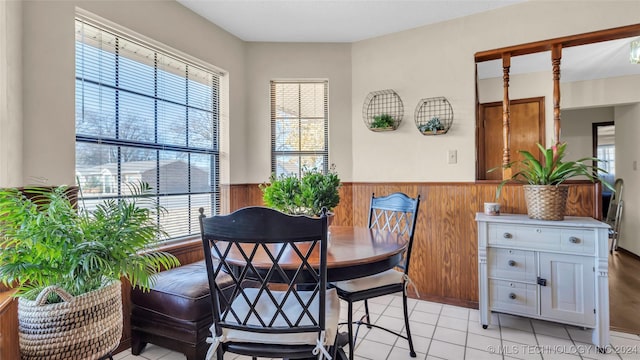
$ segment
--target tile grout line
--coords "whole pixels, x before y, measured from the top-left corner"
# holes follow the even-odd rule
[[[465,334],[464,353],[464,357],[466,360],[467,354],[467,349],[469,330],[469,321],[470,313],[469,309],[467,309],[467,313],[466,328]]]
[[[533,333],[537,348],[540,348],[540,344],[538,340],[538,338],[536,334],[535,327],[534,327],[531,319],[529,319],[530,325],[532,329],[532,333]],[[540,356],[542,360],[544,360],[544,357],[541,350],[540,352]]]
[[[442,311],[444,307],[442,304],[438,313],[438,318],[435,323],[434,326],[433,332],[432,332],[430,340],[429,345],[427,348],[425,359],[429,356],[429,353],[434,340],[434,338],[435,332],[438,326],[442,312]]]
[[[499,315],[497,313],[496,316],[498,319],[498,328],[500,339],[500,347],[499,352],[502,357],[503,360],[505,360],[505,350],[504,352],[505,346],[502,337],[502,328]],[[491,319],[492,313],[493,312],[489,311],[489,319]]]

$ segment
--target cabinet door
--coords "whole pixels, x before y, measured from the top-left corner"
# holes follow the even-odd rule
[[[591,327],[595,326],[595,290],[594,286],[595,276],[593,269],[593,258],[570,255],[546,253],[539,253],[540,267],[540,277],[546,280],[546,286],[540,286],[540,292],[541,316],[550,320],[561,322],[566,322]]]

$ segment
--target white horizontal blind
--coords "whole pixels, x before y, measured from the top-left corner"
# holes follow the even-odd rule
[[[277,175],[286,174],[301,174],[303,170],[315,168],[325,173],[328,171],[328,80],[318,81],[271,81],[271,118],[272,172]]]
[[[82,203],[91,208],[102,199],[127,196],[127,183],[145,181],[153,187],[159,203],[168,211],[156,219],[172,239],[199,233],[198,208],[204,207],[208,216],[219,212],[219,157],[218,136],[219,114],[219,77],[217,73],[187,62],[162,50],[115,33],[83,20],[76,19],[76,172],[82,191]]]

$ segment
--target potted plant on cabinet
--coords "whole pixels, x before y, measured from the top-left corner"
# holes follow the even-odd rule
[[[506,182],[513,181],[525,184],[523,187],[529,218],[544,220],[563,220],[565,211],[568,192],[568,186],[562,184],[569,179],[582,176],[593,182],[600,182],[606,187],[613,191],[612,186],[598,177],[597,173],[608,173],[604,170],[589,163],[602,161],[591,156],[574,161],[563,162],[567,145],[566,143],[559,143],[547,149],[540,144],[536,144],[544,157],[542,163],[528,151],[520,150],[523,160],[512,162],[502,167],[507,169],[519,163],[518,171],[508,179],[502,180],[497,189],[496,198],[499,198],[501,190]],[[493,171],[499,168],[494,168],[488,171]]]
[[[314,216],[318,216],[321,212],[322,208],[326,207],[328,211],[332,211],[339,203],[340,199],[338,190],[340,186],[340,179],[333,166],[326,174],[317,169],[304,170],[301,179],[295,174],[284,174],[280,176],[271,175],[269,184],[261,184],[260,187],[263,193],[263,200],[266,206],[270,207],[285,213],[292,214]]]
[[[158,211],[163,211],[151,196],[149,184],[141,183],[129,187],[132,196],[106,200],[96,206],[95,210],[75,209],[72,190],[65,186],[49,188],[6,189],[0,191],[0,279],[3,283],[17,287],[20,346],[23,359],[66,358],[82,359],[97,358],[107,354],[117,346],[122,332],[121,277],[126,278],[132,285],[147,288],[152,284],[154,272],[179,265],[177,259],[168,253],[156,252],[149,248],[165,233],[153,222]]]

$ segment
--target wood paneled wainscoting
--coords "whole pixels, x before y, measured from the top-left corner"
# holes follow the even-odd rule
[[[334,225],[349,225],[366,226],[371,194],[384,195],[399,191],[414,197],[420,194],[422,199],[417,222],[410,275],[418,290],[421,299],[477,308],[478,299],[476,226],[475,213],[482,210],[484,202],[494,202],[497,182],[470,183],[344,183],[340,190],[341,201],[335,212]],[[587,182],[572,182],[569,193],[567,215],[601,217],[600,186]],[[229,212],[245,206],[263,205],[261,192],[257,184],[234,184],[222,188],[223,213]],[[506,185],[503,190],[500,201],[502,213],[526,213],[523,191],[516,185]],[[169,246],[163,249],[176,255],[183,265],[203,259],[202,245],[199,238],[177,245]],[[129,319],[130,307],[130,286],[123,284],[124,332],[118,352],[130,347],[131,332]],[[17,335],[17,324],[3,323],[2,336],[8,333]],[[9,314],[15,317],[16,307],[10,307]]]
[[[495,202],[495,195],[498,182],[470,182],[468,183],[344,183],[340,190],[341,202],[335,210],[334,224],[345,225],[366,226],[367,222],[371,194],[384,195],[399,191],[413,197],[420,194],[422,198],[416,228],[410,277],[415,284],[421,299],[477,308],[478,297],[477,230],[475,219],[476,212],[482,211],[485,202]],[[584,181],[571,182],[567,207],[567,215],[600,218],[601,211],[600,194],[600,185]],[[262,197],[258,184],[242,184],[229,186],[227,197],[230,203],[230,211],[246,206],[262,205]],[[509,184],[503,187],[500,201],[502,213],[527,213],[522,186]]]
[[[0,293],[0,360],[20,359],[20,355],[19,350],[17,310],[17,299],[12,298],[13,291],[4,291]]]

